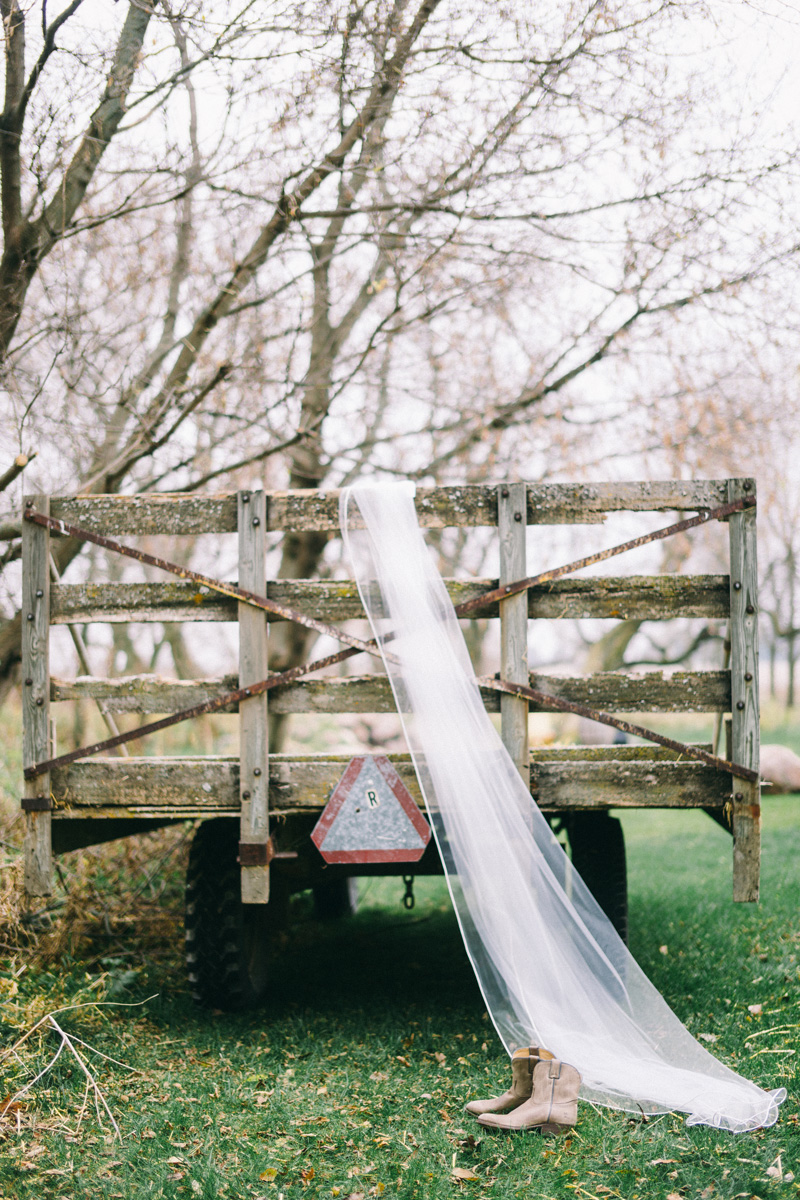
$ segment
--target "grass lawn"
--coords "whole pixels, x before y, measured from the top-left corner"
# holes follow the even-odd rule
[[[233,1017],[200,1012],[188,1000],[181,962],[180,860],[183,850],[173,829],[152,844],[173,852],[153,883],[151,851],[137,862],[118,862],[123,851],[100,850],[84,869],[64,863],[72,896],[60,918],[68,932],[41,934],[36,948],[9,950],[0,977],[6,1047],[48,1011],[75,1003],[87,1006],[55,1014],[61,1028],[94,1048],[76,1045],[91,1065],[123,1136],[116,1139],[106,1116],[100,1125],[82,1071],[67,1049],[1,1127],[0,1194],[6,1200],[51,1198],[262,1197],[272,1200],[342,1196],[435,1197],[717,1198],[797,1196],[800,1178],[797,1051],[800,1041],[800,921],[799,915],[800,797],[766,800],[762,898],[760,906],[732,906],[730,838],[701,813],[633,812],[624,817],[629,854],[632,951],[693,1033],[705,1035],[722,1059],[765,1086],[790,1090],[777,1127],[739,1136],[686,1126],[678,1115],[643,1120],[582,1104],[575,1133],[561,1140],[488,1134],[461,1110],[466,1099],[504,1088],[509,1067],[483,1009],[441,880],[419,881],[414,911],[401,908],[402,882],[365,880],[359,916],[329,927],[315,923],[301,897],[290,940],[279,956],[270,1004],[259,1013]],[[1,1062],[0,1096],[15,1091],[42,1070],[58,1049],[59,1036],[50,1025]],[[466,1168],[476,1178],[459,1182],[452,1168]],[[98,999],[131,1007],[95,1006]],[[102,907],[113,891],[118,906]]]

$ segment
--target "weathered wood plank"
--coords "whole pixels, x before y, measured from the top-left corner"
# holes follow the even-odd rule
[[[730,712],[731,702],[730,674],[728,670],[696,672],[600,673],[588,676],[562,676],[530,672],[530,686],[564,699],[613,712]],[[51,701],[89,699],[102,701],[110,712],[171,713],[212,700],[238,687],[238,676],[230,675],[218,680],[171,680],[147,674],[114,679],[87,677],[66,681],[51,677]],[[383,674],[301,680],[270,692],[270,708],[273,713],[373,714],[397,711],[389,682]],[[487,688],[481,689],[486,711],[500,712],[500,694]],[[531,705],[531,711],[553,711],[547,709]],[[235,712],[236,706],[220,711]]]
[[[269,762],[268,751],[267,693],[244,700],[239,706],[241,803],[240,838],[242,843],[266,845],[269,834],[268,817]],[[267,513],[265,495],[262,491],[238,493],[239,577],[243,588],[262,595],[266,587],[266,535]],[[267,625],[264,612],[244,604],[239,604],[239,686],[243,688],[267,677]],[[269,898],[269,867],[265,864],[241,866],[241,897],[244,904],[266,904]]]
[[[701,763],[669,761],[623,761],[601,763],[573,762],[538,762],[532,768],[532,790],[541,806],[547,808],[647,807],[720,808],[731,798],[730,776],[717,772]]]
[[[500,585],[507,584],[526,577],[526,485],[522,483],[501,484],[497,489],[498,529],[500,560]],[[500,602],[500,669],[502,678],[513,683],[528,684],[528,601],[525,592]],[[528,701],[508,695],[501,695],[501,734],[504,745],[528,789],[530,785],[530,769],[528,731]]]
[[[542,807],[554,810],[575,807],[720,807],[731,797],[730,778],[699,763],[683,761],[647,747],[577,747],[557,750],[549,746],[531,752],[532,787]],[[184,758],[99,759],[70,765],[53,771],[53,791],[63,814],[95,811],[112,815],[138,815],[222,811],[239,812],[239,761],[234,758]],[[271,755],[270,760],[270,812],[322,809],[343,774],[351,755]],[[410,755],[390,755],[391,760],[417,802],[422,802]]]
[[[51,498],[51,514],[56,518],[110,537],[126,535],[196,535],[208,533],[235,533],[237,529],[237,505],[236,492],[197,496],[163,493],[150,493],[139,495],[110,495]]]
[[[664,619],[678,616],[714,618],[727,618],[729,611],[729,581],[727,576],[658,575],[561,579],[529,590],[528,611],[529,618],[565,618]],[[53,624],[142,621],[236,621],[238,602],[192,583],[177,580],[163,583],[116,583],[60,584],[52,586],[51,619]],[[365,617],[354,581],[312,580],[277,580],[267,583],[268,597],[325,621],[336,622]],[[498,585],[497,579],[465,580],[444,580],[450,597],[456,605]],[[491,618],[499,616],[499,605],[493,604],[479,615]],[[267,614],[267,620],[280,619]]]
[[[236,532],[236,494],[197,496],[158,493],[135,496],[64,497],[52,499],[52,514],[58,518],[112,536],[128,534],[188,534]],[[605,513],[616,511],[695,511],[724,504],[726,496],[725,481],[672,481],[636,483],[527,484],[527,523],[597,523]],[[496,484],[418,488],[415,502],[422,527],[438,528],[450,525],[476,526],[497,524]],[[338,491],[311,491],[269,492],[269,530],[313,531],[338,531]]]
[[[49,646],[50,538],[48,529],[22,521],[22,659],[23,699],[23,769],[48,757],[50,740],[49,703]],[[24,853],[24,887],[28,896],[47,896],[52,890],[51,815],[49,811],[25,812]],[[29,798],[50,798],[50,776],[46,774],[24,783],[24,795]],[[47,515],[49,510],[48,496],[28,495],[23,503]]]
[[[758,590],[756,544],[756,511],[754,507],[733,515],[729,521],[730,561],[730,616],[732,715],[732,754],[734,761],[757,771],[759,767],[759,739]],[[733,899],[740,902],[757,901],[759,894],[760,856],[760,785],[737,780],[733,800]],[[755,481],[751,479],[728,480],[728,498],[732,500],[755,495]]]
[[[206,587],[183,581],[169,580],[164,582],[138,583],[109,583],[53,584],[51,599],[51,623],[56,624],[103,622],[113,623],[198,620],[205,621],[235,621],[237,617],[237,601],[217,594]]]

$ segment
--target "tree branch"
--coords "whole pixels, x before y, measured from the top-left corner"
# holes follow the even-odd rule
[[[84,197],[104,152],[115,134],[124,113],[126,101],[141,54],[144,39],[153,11],[152,0],[131,0],[102,99],[92,115],[87,129],[54,194],[39,217],[33,222],[21,221],[19,186],[13,172],[19,170],[19,130],[2,136],[7,149],[10,138],[14,137],[16,145],[16,169],[13,156],[9,155],[8,228],[0,268],[0,360],[5,357],[19,321],[28,287],[42,261],[63,236]],[[2,0],[12,14],[16,11],[16,0]],[[18,21],[13,27],[16,33],[22,28]],[[18,105],[22,98],[21,94],[15,98]]]

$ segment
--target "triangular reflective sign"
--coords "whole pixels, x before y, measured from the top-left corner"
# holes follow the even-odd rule
[[[357,863],[414,862],[420,859],[430,839],[430,828],[411,795],[386,757],[364,755],[353,758],[331,796],[311,836],[326,861],[330,863]]]

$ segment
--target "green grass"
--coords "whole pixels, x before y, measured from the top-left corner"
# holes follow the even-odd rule
[[[800,798],[766,801],[762,901],[759,906],[732,906],[729,837],[700,813],[634,812],[625,815],[631,886],[632,951],[690,1029],[716,1037],[714,1052],[760,1084],[790,1090],[777,1127],[740,1136],[686,1126],[673,1114],[647,1121],[582,1104],[573,1136],[555,1142],[532,1135],[488,1135],[461,1110],[466,1100],[504,1087],[509,1067],[485,1014],[441,880],[418,881],[416,909],[402,910],[400,880],[365,880],[361,911],[355,919],[329,927],[314,923],[301,897],[290,939],[278,958],[270,1004],[260,1013],[234,1017],[198,1012],[187,997],[180,957],[180,875],[174,867],[165,888],[131,918],[97,919],[80,939],[61,941],[58,962],[25,969],[21,951],[0,974],[0,991],[6,1000],[5,1044],[50,1009],[103,997],[132,1003],[159,994],[139,1007],[84,1007],[58,1016],[64,1029],[137,1070],[135,1074],[86,1052],[124,1136],[120,1142],[99,1126],[90,1102],[82,1119],[83,1075],[66,1054],[32,1090],[17,1129],[7,1122],[0,1154],[0,1197],[21,1199],[266,1197],[270,1200],[362,1195],[411,1200],[416,1197],[558,1198],[774,1197],[798,1195],[797,1183],[771,1180],[765,1171],[777,1159],[800,1179],[797,1054],[800,1043],[800,934],[797,869],[800,846]],[[4,1060],[0,1094],[12,1092],[42,1068],[59,1044],[53,1031],[26,1042],[18,1061]],[[479,1179],[461,1184],[451,1176],[453,1165],[472,1169]],[[106,887],[120,879],[108,868]]]

